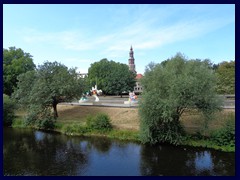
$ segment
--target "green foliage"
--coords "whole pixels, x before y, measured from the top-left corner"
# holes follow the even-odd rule
[[[229,62],[223,61],[225,62],[220,63],[217,68],[216,70],[217,80],[217,92],[220,94],[235,94],[235,61],[231,61]]]
[[[88,132],[88,129],[85,127],[79,124],[70,124],[72,125],[63,126],[63,132],[68,135],[79,134],[77,135],[82,135],[87,132]]]
[[[98,114],[95,116],[89,116],[88,115],[86,124],[89,129],[103,131],[107,131],[112,129],[112,125],[111,125],[109,116],[106,114]]]
[[[128,66],[125,64],[117,63],[113,61],[109,61],[106,59],[102,59],[101,61],[93,63],[89,69],[88,72],[88,78],[91,85],[93,87],[96,83],[98,87],[98,89],[103,89],[104,93],[111,94],[115,94],[119,95],[120,93],[120,96],[123,91],[132,91],[135,85],[135,80],[136,74],[130,71],[129,70]]]
[[[45,113],[50,116],[54,116],[54,119],[58,117],[57,108],[57,104],[61,102],[71,101],[72,99],[80,97],[84,88],[83,83],[81,77],[79,79],[75,69],[69,69],[64,65],[57,62],[45,62],[44,64],[39,66],[35,71],[29,71],[25,74],[21,74],[18,78],[17,90],[14,92],[13,96],[17,99],[18,103],[24,106],[29,110],[28,121],[29,123],[34,122],[44,115],[41,114]],[[45,119],[45,120],[39,122],[37,127],[43,127],[47,126],[52,127],[52,124]],[[51,108],[53,108],[53,113],[49,113]]]
[[[142,143],[148,143],[153,144],[160,143],[158,142],[164,143],[164,142],[176,145],[182,142],[184,131],[180,123],[174,122],[159,122],[156,126],[152,125],[157,123],[156,122],[152,124],[151,123],[149,127],[149,121],[145,121],[148,119],[142,119],[142,122],[140,134],[140,138]]]
[[[37,106],[33,107],[33,105],[29,110],[27,117],[26,115],[25,124],[28,126],[37,127],[35,128],[44,129],[54,129],[55,120],[53,116],[52,117],[51,109],[49,108],[42,108]]]
[[[16,107],[14,102],[13,99],[11,99],[8,95],[4,94],[3,95],[3,124],[7,126],[11,126],[14,118],[14,113],[15,107]]]
[[[187,109],[196,108],[203,113],[206,117],[210,117],[211,114],[217,110],[221,110],[221,102],[217,96],[214,88],[216,83],[216,79],[214,74],[208,63],[206,61],[194,60],[187,60],[182,54],[178,53],[177,55],[161,64],[155,64],[151,63],[148,68],[146,68],[145,76],[141,80],[144,90],[140,104],[139,111],[141,119],[140,124],[140,135],[142,142],[146,143],[147,142],[154,144],[160,142],[168,142],[172,144],[177,144],[181,142],[183,131],[179,120],[183,112]]]
[[[18,80],[17,79],[18,75],[19,75],[28,71],[34,70],[35,66],[35,65],[33,62],[32,56],[28,53],[25,53],[22,49],[13,47],[10,47],[8,51],[8,49],[3,49],[3,92],[8,95],[11,95],[16,87],[17,85]]]
[[[56,121],[54,129],[57,130],[59,130],[63,129],[64,125],[63,123],[57,122]]]
[[[198,147],[211,148],[216,150],[220,150],[226,152],[235,152],[235,146],[225,145],[226,146],[220,145],[222,146],[218,145],[210,139],[196,139],[195,137],[193,138],[188,138],[183,141],[182,145],[186,145],[194,147]]]
[[[25,119],[20,118],[16,118],[13,120],[12,127],[15,128],[26,128],[27,126],[24,120]]]
[[[228,145],[233,146],[235,146],[235,118],[234,114],[230,114],[226,120],[225,124],[223,125],[225,126],[220,129],[216,130],[211,134],[211,138],[217,145],[224,146]]]
[[[107,137],[115,139],[125,140],[126,142],[126,140],[137,141],[138,143],[139,139],[139,133],[138,131],[128,130],[119,130],[113,129],[112,131],[108,131],[110,132],[106,135],[108,135]]]

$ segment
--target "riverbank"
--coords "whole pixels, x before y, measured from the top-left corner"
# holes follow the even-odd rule
[[[140,142],[139,137],[139,132],[140,118],[138,114],[138,109],[131,108],[101,107],[92,107],[60,105],[58,107],[59,118],[57,120],[56,125],[54,131],[55,131],[69,135],[97,136],[104,136],[110,138],[116,139],[136,141]],[[182,114],[181,122],[187,134],[185,139],[182,144],[191,146],[211,148],[223,151],[230,152],[234,152],[236,147],[222,146],[218,146],[208,139],[204,137],[200,134],[202,125],[203,123],[201,115],[195,111],[189,111]],[[113,125],[113,130],[104,132],[89,130],[85,129],[86,120],[89,115],[95,116],[100,113],[103,113],[108,115],[111,120],[111,124]],[[205,131],[205,135],[209,135],[211,131],[216,130],[224,126],[225,121],[230,114],[234,114],[236,110],[227,109],[223,111],[216,114],[214,118],[209,124],[209,129]],[[24,111],[20,112],[16,112],[18,117],[13,124],[13,127],[23,127],[22,122],[23,117],[26,113]]]

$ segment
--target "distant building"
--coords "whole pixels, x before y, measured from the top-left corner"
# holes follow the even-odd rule
[[[138,75],[136,70],[135,63],[134,54],[132,46],[131,46],[129,54],[129,58],[128,60],[129,66],[129,70],[132,71],[137,74],[136,76],[136,86],[134,87],[134,91],[137,95],[138,94],[143,92],[143,88],[140,82],[140,80],[143,76],[143,75],[139,73]],[[78,76],[79,78],[83,78],[87,76],[89,74],[87,73],[79,73]]]
[[[134,72],[137,73],[135,67],[135,63],[134,54],[132,46],[131,46],[129,54],[129,60],[128,58],[129,66],[129,70]],[[136,77],[136,86],[134,88],[134,92],[138,94],[142,92],[143,90],[143,88],[140,82],[140,79],[144,76],[141,74],[137,74]]]
[[[129,70],[135,72],[136,74],[135,66],[135,62],[133,61],[135,61],[134,57],[134,53],[132,47],[133,46],[131,46],[129,54],[129,61],[128,59],[129,65]]]
[[[78,73],[78,78],[84,78],[88,76],[88,73]]]
[[[143,88],[140,82],[140,79],[144,76],[141,74],[137,74],[136,79],[136,86],[134,87],[134,91],[137,95],[138,94],[143,92]]]

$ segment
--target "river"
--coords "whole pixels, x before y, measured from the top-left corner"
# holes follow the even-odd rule
[[[179,147],[164,145],[153,146],[143,145],[137,143],[100,138],[72,137],[61,134],[28,129],[21,129],[3,128],[3,171],[5,176],[11,175],[16,176],[126,176],[215,176],[235,176],[235,153],[227,153],[201,148]]]

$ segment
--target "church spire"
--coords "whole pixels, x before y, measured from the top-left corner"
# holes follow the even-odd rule
[[[136,72],[135,67],[135,62],[134,64],[135,59],[134,58],[134,54],[132,46],[132,44],[130,49],[129,56],[129,70],[135,72]]]

